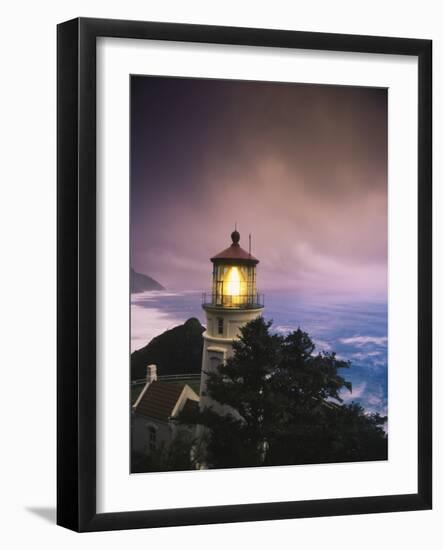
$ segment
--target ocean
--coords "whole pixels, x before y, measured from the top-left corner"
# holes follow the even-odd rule
[[[264,318],[273,320],[273,330],[283,333],[300,328],[311,336],[316,346],[316,351],[336,351],[338,358],[351,361],[351,368],[343,371],[343,376],[353,384],[352,393],[347,390],[342,391],[341,397],[346,402],[354,401],[360,403],[366,410],[387,415],[387,303],[374,301],[366,302],[354,300],[348,298],[334,299],[317,296],[311,297],[301,297],[286,291],[267,291],[265,295]],[[201,293],[197,291],[153,291],[131,295],[131,350],[133,351],[147,344],[152,338],[192,317],[198,318],[205,325],[204,313],[201,307]]]

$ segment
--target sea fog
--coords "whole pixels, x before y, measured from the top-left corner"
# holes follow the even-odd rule
[[[374,301],[365,302],[347,298],[301,297],[286,291],[266,291],[264,317],[273,320],[273,330],[286,333],[299,327],[310,335],[316,345],[316,351],[335,351],[338,357],[352,362],[351,368],[343,371],[344,378],[352,382],[352,393],[344,389],[341,396],[345,402],[357,401],[368,410],[387,415],[387,303]],[[205,322],[204,312],[201,307],[201,293],[196,291],[150,291],[131,295],[131,351],[141,348],[156,336],[192,317],[197,317],[204,326]]]

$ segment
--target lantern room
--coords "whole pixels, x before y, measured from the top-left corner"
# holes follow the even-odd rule
[[[256,281],[256,267],[259,262],[251,253],[243,249],[239,244],[240,238],[240,233],[236,230],[231,233],[232,244],[227,248],[210,259],[213,264],[213,273],[212,290],[210,295],[205,294],[203,298],[203,305],[208,307],[223,308],[235,308],[242,309],[263,307],[263,297],[257,294]]]

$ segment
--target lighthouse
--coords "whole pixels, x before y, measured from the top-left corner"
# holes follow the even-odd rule
[[[247,323],[262,314],[264,306],[263,295],[258,294],[256,283],[256,271],[259,260],[252,255],[249,247],[249,251],[244,250],[240,245],[240,233],[235,229],[232,233],[230,246],[210,259],[213,265],[211,292],[203,295],[202,306],[206,315],[206,330],[203,334],[204,343],[202,361],[202,370],[200,390],[200,408],[210,405],[218,407],[206,394],[206,373],[216,371],[219,365],[225,362],[233,353],[232,342],[240,336],[240,328]]]

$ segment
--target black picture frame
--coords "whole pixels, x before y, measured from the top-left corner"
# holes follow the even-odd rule
[[[333,34],[151,22],[80,18],[58,24],[57,96],[58,271],[57,436],[57,524],[78,532],[295,518],[431,509],[432,504],[432,387],[431,383],[432,317],[432,217],[431,201],[432,147],[432,44],[431,40]],[[96,513],[96,203],[96,41],[97,37],[108,37],[289,48],[418,56],[418,402],[418,490],[417,494],[236,505],[112,513]]]

